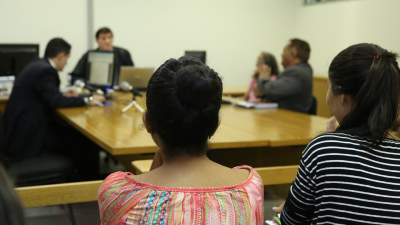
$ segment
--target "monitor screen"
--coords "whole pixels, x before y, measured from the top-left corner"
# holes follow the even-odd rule
[[[17,77],[24,67],[34,59],[39,56],[39,44],[0,44],[0,76],[10,76],[12,75]]]
[[[200,59],[205,65],[206,63],[206,51],[185,51],[185,56],[189,56]]]
[[[89,52],[88,59],[87,64],[88,62],[86,78],[88,84],[99,86],[112,86],[113,76],[114,60],[114,56],[113,52],[105,52],[91,51],[93,52]]]

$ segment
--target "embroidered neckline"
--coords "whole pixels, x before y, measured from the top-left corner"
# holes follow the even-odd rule
[[[162,191],[181,192],[210,192],[227,191],[237,189],[247,185],[251,182],[254,176],[254,169],[251,167],[246,165],[242,165],[234,168],[232,169],[247,169],[251,172],[250,173],[249,177],[244,181],[238,184],[229,186],[217,187],[167,187],[159,186],[137,180],[130,176],[131,175],[135,176],[132,173],[128,172],[124,172],[125,176],[126,179],[130,182],[132,182],[143,187],[147,187],[148,188]]]

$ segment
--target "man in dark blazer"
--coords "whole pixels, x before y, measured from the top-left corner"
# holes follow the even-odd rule
[[[297,39],[292,39],[285,47],[282,56],[282,64],[285,70],[277,76],[275,81],[270,81],[271,69],[266,65],[258,65],[259,77],[257,85],[254,89],[255,95],[263,96],[263,100],[268,101],[277,102],[280,108],[281,108],[304,113],[308,113],[312,105],[312,93],[313,71],[311,67],[308,63],[310,52],[310,48],[307,42]]]
[[[6,108],[4,117],[6,133],[6,155],[18,161],[38,156],[42,154],[44,150],[59,150],[67,146],[62,139],[71,138],[81,135],[75,130],[65,128],[56,124],[54,120],[54,113],[56,108],[75,107],[89,105],[98,101],[103,102],[105,97],[96,95],[88,98],[79,97],[76,91],[70,91],[63,95],[59,89],[60,81],[58,71],[62,71],[68,60],[70,53],[71,46],[64,40],[60,38],[55,38],[50,41],[46,48],[44,58],[34,60],[23,69],[15,81],[13,89]],[[77,149],[64,149],[62,153],[77,151]],[[81,147],[76,145],[78,149]]]
[[[104,27],[104,28],[99,29],[96,33],[95,37],[98,44],[98,48],[92,51],[114,52],[114,59],[113,80],[113,85],[118,85],[119,74],[121,66],[134,66],[130,53],[125,49],[113,46],[113,35],[112,31],[108,28]],[[87,64],[88,60],[89,50],[82,57],[71,74],[71,84],[73,84],[75,80],[79,79],[86,80]]]

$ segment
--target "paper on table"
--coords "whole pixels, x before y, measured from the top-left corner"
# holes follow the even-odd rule
[[[268,102],[258,103],[254,103],[243,101],[239,102],[237,102],[236,105],[241,106],[247,108],[266,109],[264,108],[276,108],[278,107],[278,103]]]
[[[233,103],[231,104],[235,104],[243,100],[243,99],[233,97],[223,96],[222,95],[222,100],[228,102]]]

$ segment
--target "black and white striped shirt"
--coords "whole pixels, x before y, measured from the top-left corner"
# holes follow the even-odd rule
[[[370,143],[366,139],[341,133],[328,133],[317,137],[311,141],[303,153],[297,176],[289,192],[281,218],[282,224],[371,224],[375,225],[392,224],[400,224],[400,142],[393,139],[385,139],[379,147],[368,150],[359,143]]]

